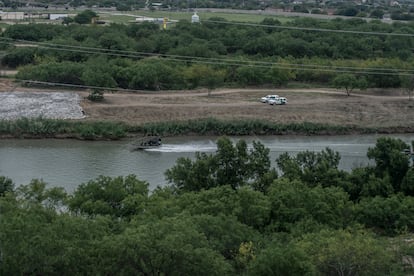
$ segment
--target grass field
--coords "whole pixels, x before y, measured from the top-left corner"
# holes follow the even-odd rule
[[[190,20],[193,13],[192,11],[146,11],[142,10],[122,12],[120,11],[102,12],[98,10],[96,11],[101,19],[113,23],[127,24],[135,21],[135,16],[143,16],[157,18],[162,18],[166,17],[170,20]],[[226,12],[229,10],[217,11],[213,12],[209,11],[203,11],[197,12],[201,21],[216,17],[220,17],[230,21],[245,22],[258,23],[262,21],[266,18],[273,18],[277,19],[283,23],[290,21],[294,18],[277,15],[263,14],[257,14],[230,12]],[[72,16],[82,11],[78,11],[56,10],[57,13],[70,13]],[[32,19],[32,22],[41,23],[50,23],[50,20]],[[0,28],[5,28],[8,24],[0,23]],[[51,11],[44,10],[45,14],[46,13]],[[30,10],[26,11],[30,13]],[[42,10],[37,12],[43,12]],[[60,23],[58,20],[56,23]]]
[[[180,12],[174,11],[131,11],[123,14],[117,12],[112,14],[106,13],[100,13],[99,15],[101,19],[109,21],[115,23],[129,23],[135,20],[133,15],[140,16],[144,16],[156,18],[162,18],[166,17],[171,20],[189,20],[190,22],[193,12],[181,11]],[[282,22],[286,22],[292,20],[291,18],[280,16],[278,16],[255,14],[227,13],[223,12],[198,12],[201,21],[206,20],[215,17],[220,17],[225,19],[229,21],[248,22],[252,22],[256,23],[260,22],[264,19],[269,17],[277,19]]]

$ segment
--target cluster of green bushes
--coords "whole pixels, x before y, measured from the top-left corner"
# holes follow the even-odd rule
[[[210,118],[204,119],[183,121],[171,122],[149,123],[140,126],[132,127],[131,131],[135,132],[150,133],[167,136],[172,135],[192,134],[211,135],[268,135],[291,134],[303,134],[308,135],[333,133],[338,134],[344,134],[356,131],[369,133],[370,129],[359,129],[353,126],[338,126],[326,124],[311,123],[309,122],[284,124],[280,123],[269,122],[258,120],[235,120],[229,121]]]
[[[365,133],[376,132],[376,129],[363,129],[352,126],[339,126],[306,122],[300,123],[283,124],[253,120],[225,121],[212,118],[193,120],[152,123],[148,123],[141,125],[129,125],[117,122],[75,121],[62,120],[39,118],[24,118],[15,120],[6,120],[0,121],[0,135],[15,137],[34,137],[45,138],[62,137],[94,140],[95,139],[119,139],[125,137],[129,134],[157,135],[168,136],[193,134],[202,135],[264,135],[297,134],[311,135],[322,134],[344,134],[358,132]]]
[[[227,24],[221,17],[202,24],[192,24],[186,21],[181,21],[167,30],[161,30],[158,25],[150,23],[131,25],[92,26],[74,25],[65,26],[34,24],[9,26],[1,35],[6,39],[31,41],[40,47],[11,47],[8,43],[2,46],[7,48],[7,53],[2,59],[2,64],[11,67],[20,67],[16,78],[104,87],[117,87],[133,89],[183,89],[201,87],[265,85],[279,86],[291,81],[311,82],[329,85],[338,73],[328,67],[341,67],[366,79],[368,87],[401,87],[401,82],[394,70],[407,70],[413,67],[413,54],[414,38],[407,36],[372,35],[353,33],[320,32],[286,29],[278,27],[300,27],[365,32],[402,33],[413,32],[411,24],[388,24],[377,21],[367,22],[361,19],[324,21],[306,18],[299,18],[283,24],[274,19],[266,19],[261,23],[263,27]],[[355,71],[351,67],[360,68]],[[381,74],[374,73],[381,70]]]
[[[0,135],[6,135],[18,138],[21,137],[34,137],[45,138],[49,137],[51,138],[63,136],[69,138],[75,138],[91,140],[100,139],[119,139],[125,137],[129,128],[122,123],[106,122],[87,122],[73,121],[38,118],[22,118],[15,120],[0,120]]]
[[[413,258],[414,247],[410,241],[414,228],[414,169],[409,167],[409,157],[401,151],[410,146],[398,139],[380,138],[375,146],[369,149],[367,154],[374,164],[347,172],[338,169],[340,155],[329,149],[317,153],[305,151],[293,156],[284,153],[276,160],[278,171],[271,166],[268,149],[256,141],[251,148],[241,139],[235,145],[226,137],[217,141],[217,151],[211,154],[199,153],[195,159],[181,158],[165,174],[171,185],[148,191],[148,184],[132,175],[114,178],[102,176],[79,185],[73,194],[68,195],[62,188],[48,188],[42,180],[32,180],[30,184],[16,187],[8,177],[0,177],[0,242],[1,258],[0,275],[38,274],[61,275],[88,274],[111,274],[134,275],[138,274],[207,275],[404,275],[413,273],[413,267],[404,266],[405,261]]]

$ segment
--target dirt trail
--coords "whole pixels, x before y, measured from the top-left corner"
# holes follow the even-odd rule
[[[126,122],[132,124],[138,124],[150,122],[176,121],[214,117],[220,119],[254,119],[282,123],[305,122],[323,123],[339,125],[353,125],[363,127],[394,127],[399,128],[403,127],[414,130],[414,100],[408,102],[408,97],[397,90],[377,90],[357,91],[348,96],[343,91],[322,88],[304,89],[219,89],[211,92],[210,97],[207,90],[187,91],[145,91],[133,93],[120,92],[114,93],[105,93],[105,101],[97,103],[93,103],[85,99],[88,94],[88,91],[76,91],[82,98],[81,104],[86,115],[86,120],[106,120]],[[259,99],[268,94],[277,94],[288,98],[288,104],[283,106],[272,106],[261,103]],[[0,91],[49,91],[45,89],[34,89],[15,87],[11,80],[4,79],[0,83]]]
[[[332,89],[220,89],[208,95],[207,91],[161,91],[139,94],[133,93],[105,94],[105,101],[101,103],[91,103],[84,100],[83,107],[90,119],[102,119],[122,121],[130,123],[137,123],[195,119],[211,117],[226,119],[256,119],[282,123],[305,122],[326,123],[340,125],[354,125],[362,127],[401,127],[414,128],[414,101],[408,101],[408,97],[397,91],[367,91],[355,93],[348,97],[344,92]],[[288,98],[288,104],[284,106],[272,106],[261,103],[259,99],[267,94],[277,94]]]

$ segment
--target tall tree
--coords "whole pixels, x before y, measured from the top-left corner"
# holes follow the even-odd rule
[[[350,74],[341,74],[339,75],[333,79],[333,83],[336,88],[341,89],[339,88],[344,88],[347,94],[347,96],[350,96],[350,93],[356,88],[363,89],[367,88],[367,83],[365,79],[366,78],[360,77],[358,78],[354,76],[356,75]]]
[[[303,250],[310,256],[319,273],[323,275],[388,275],[392,274],[393,262],[395,261],[390,251],[382,244],[372,236],[369,232],[351,229],[349,230],[323,230],[317,233],[305,235],[302,240],[298,242],[297,246]]]
[[[414,89],[414,76],[409,76],[403,75],[405,76],[400,76],[401,83],[401,87],[403,88],[405,93],[409,96],[408,97],[409,102],[412,98],[412,96]]]
[[[115,274],[126,275],[228,275],[232,270],[230,264],[224,260],[223,256],[211,248],[205,235],[197,230],[197,226],[184,215],[180,217],[165,218],[145,223],[136,223],[122,233],[114,237],[108,237],[102,245],[99,252],[103,252],[100,257],[101,268],[104,275],[113,275]]]
[[[281,154],[277,160],[278,167],[283,171],[283,176],[291,180],[294,179],[299,179],[309,186],[314,187],[321,184],[323,187],[332,186],[337,186],[345,176],[344,172],[338,169],[340,159],[340,155],[329,148],[327,148],[318,153],[307,151],[298,153],[296,156],[291,156],[287,153]]]
[[[265,189],[266,181],[269,181],[267,173],[271,173],[272,176],[277,177],[276,172],[271,172],[268,152],[257,142],[252,150],[248,150],[245,140],[240,140],[234,145],[229,138],[222,137],[217,142],[217,150],[215,154],[197,153],[195,162],[188,158],[179,158],[174,167],[166,171],[166,177],[169,182],[174,184],[175,189],[183,191],[196,191],[224,185],[230,185],[234,190],[246,184],[250,184],[259,189]],[[251,184],[256,183],[256,185]]]
[[[124,177],[118,177],[114,178],[101,176],[96,179],[80,185],[69,200],[68,204],[71,211],[75,213],[92,216],[93,217],[99,215],[108,215],[119,218],[126,218],[138,214],[143,211],[148,194],[148,183],[138,180],[135,175],[131,175]]]
[[[0,176],[0,197],[5,195],[8,192],[12,192],[14,189],[14,184],[12,180],[11,179],[4,176]]]
[[[391,183],[395,191],[396,192],[400,191],[402,180],[407,173],[409,161],[409,157],[404,152],[405,149],[410,149],[409,145],[400,139],[398,139],[387,137],[382,137],[377,140],[375,147],[368,148],[367,155],[369,159],[375,160],[375,164],[376,175],[381,177],[390,176]]]
[[[90,10],[85,10],[81,12],[74,17],[74,21],[79,24],[88,24],[92,23],[92,19],[97,17],[97,15],[94,11]]]

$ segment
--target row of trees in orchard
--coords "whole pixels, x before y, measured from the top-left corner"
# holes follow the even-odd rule
[[[376,21],[366,22],[360,19],[321,21],[306,18],[296,19],[283,24],[274,19],[264,19],[261,26],[235,25],[220,18],[200,24],[192,24],[186,21],[180,21],[173,27],[163,31],[157,24],[149,23],[130,25],[90,26],[77,24],[63,25],[50,25],[34,24],[9,26],[2,34],[2,46],[6,53],[2,60],[2,65],[20,69],[16,78],[85,85],[139,89],[174,89],[224,86],[279,86],[291,81],[306,82],[329,85],[335,85],[335,78],[343,74],[351,74],[357,81],[357,87],[401,87],[404,83],[398,75],[399,72],[409,72],[414,62],[412,50],[414,46],[414,38],[410,36],[398,36],[360,34],[357,32],[412,33],[414,27],[410,24],[387,24]],[[301,27],[319,29],[345,30],[352,33],[325,32],[285,29]],[[35,47],[21,47],[25,43]]]
[[[414,169],[409,167],[409,158],[403,151],[410,146],[398,139],[380,138],[367,154],[374,164],[347,172],[338,169],[340,155],[329,149],[318,152],[301,152],[294,156],[283,154],[276,160],[277,168],[272,167],[268,149],[257,141],[249,148],[243,140],[233,143],[227,138],[219,138],[216,153],[198,153],[195,159],[181,158],[165,174],[171,185],[149,192],[147,183],[132,175],[114,178],[102,176],[82,184],[70,195],[59,187],[48,188],[42,180],[34,180],[29,184],[16,187],[8,177],[0,177],[0,275],[73,275],[78,274],[177,275],[402,275],[413,272],[413,267],[403,265],[403,260],[413,259],[413,244],[408,241],[414,230]]]

